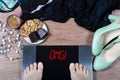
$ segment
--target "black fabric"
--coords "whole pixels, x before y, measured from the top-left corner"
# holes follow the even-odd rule
[[[42,0],[27,0],[25,3],[24,0],[19,0],[19,2],[23,2],[24,3],[19,3],[21,7],[23,12],[22,19],[26,20],[31,19],[37,18],[41,20],[51,20],[59,22],[65,22],[70,18],[74,18],[76,23],[80,26],[82,26],[89,30],[94,31],[95,31],[99,28],[107,25],[111,22],[108,19],[108,15],[111,14],[112,11],[116,9],[120,9],[120,0],[53,0],[53,2],[44,6],[43,8],[36,12],[32,14],[30,12],[35,9],[39,4],[40,6],[40,1]]]
[[[20,7],[21,5],[22,11],[23,11],[27,12],[25,11],[29,12],[33,11],[36,7],[37,8],[38,5],[43,5],[47,2],[49,1],[47,0],[18,0]]]

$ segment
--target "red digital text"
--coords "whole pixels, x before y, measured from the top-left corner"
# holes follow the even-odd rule
[[[58,50],[60,51],[54,50],[50,50],[49,59],[52,60],[62,60],[60,61],[66,60],[67,56],[67,52],[64,50]]]

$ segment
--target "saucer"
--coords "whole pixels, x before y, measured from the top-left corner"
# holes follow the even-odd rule
[[[39,40],[35,42],[31,42],[30,38],[28,37],[24,37],[24,39],[27,43],[37,45],[35,44],[39,44],[45,41],[46,39],[46,38]],[[43,23],[42,29],[44,29],[47,33],[48,31],[48,29],[45,23]]]

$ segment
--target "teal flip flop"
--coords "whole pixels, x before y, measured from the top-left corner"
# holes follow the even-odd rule
[[[94,66],[94,70],[98,71],[103,70],[109,67],[110,66],[119,58],[120,54],[120,36],[117,37],[108,44],[107,43],[106,47],[104,47],[100,54],[101,55],[96,56],[94,61],[93,68]]]
[[[112,15],[112,14],[108,16],[108,20],[109,19],[111,23],[119,19],[120,19],[120,15]]]
[[[120,19],[118,20],[117,20],[110,24],[97,30],[94,34],[92,45],[92,51],[93,55],[98,56],[96,55],[100,55],[98,54],[102,51],[103,47],[108,43],[105,44],[104,45],[101,39],[101,37],[105,35],[110,31],[111,31],[115,30],[120,29]],[[114,35],[117,36],[119,35]],[[113,38],[114,38],[114,37],[113,36]]]
[[[18,7],[18,0],[1,0],[0,3],[0,12],[8,12],[12,11],[16,8]]]

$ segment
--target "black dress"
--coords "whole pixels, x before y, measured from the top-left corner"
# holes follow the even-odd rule
[[[51,3],[47,4],[46,3],[50,0],[18,0],[20,5],[22,9],[23,14],[22,15],[22,19],[26,20],[31,19],[38,18],[36,19],[45,20],[51,20],[59,22],[65,22],[70,18],[74,18],[75,22],[80,26],[84,27],[89,30],[91,31],[95,31],[99,28],[107,25],[111,22],[108,19],[108,15],[111,14],[112,11],[116,9],[120,9],[120,0],[53,0]],[[41,9],[33,13],[30,13],[40,5],[44,5]]]

